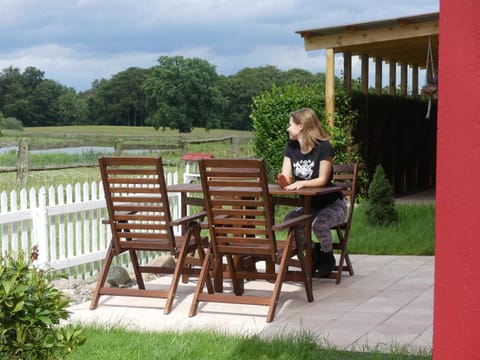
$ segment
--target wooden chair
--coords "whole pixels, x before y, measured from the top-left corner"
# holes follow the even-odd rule
[[[100,157],[99,162],[112,237],[110,245],[104,258],[97,285],[91,303],[90,309],[96,309],[101,295],[114,295],[165,298],[166,302],[164,310],[165,315],[170,313],[181,275],[198,275],[204,258],[204,250],[208,245],[207,238],[201,236],[198,222],[205,214],[192,215],[173,221],[171,217],[162,161],[160,157],[112,157]],[[105,287],[105,282],[114,258],[126,252],[129,253],[138,288],[115,288]],[[160,254],[169,254],[176,258],[176,267],[140,265],[137,255],[138,251],[149,251]],[[163,290],[145,289],[142,273],[173,274],[169,287]],[[185,225],[185,230],[182,236],[174,236],[173,226]]]
[[[334,175],[333,182],[344,187],[343,193],[348,202],[348,207],[346,219],[344,222],[332,228],[337,233],[337,241],[333,241],[333,249],[340,253],[338,264],[330,276],[330,278],[335,279],[337,284],[339,284],[341,280],[342,272],[348,272],[352,276],[354,272],[348,252],[347,246],[350,235],[351,226],[355,203],[358,172],[358,163],[352,164],[334,164],[333,169]]]
[[[199,302],[215,302],[269,306],[267,323],[273,320],[281,288],[284,281],[294,280],[303,282],[308,302],[313,301],[311,278],[311,270],[307,265],[302,244],[296,235],[297,225],[311,221],[311,215],[304,215],[275,225],[271,196],[269,192],[265,164],[263,160],[251,159],[200,159],[199,163],[204,199],[204,207],[207,215],[211,246],[207,253],[191,307],[190,316],[197,315]],[[246,279],[250,281],[259,280],[271,281],[272,292],[269,296],[245,295],[244,283]],[[215,293],[204,293],[204,286],[210,282],[210,273],[214,276],[216,284],[223,279],[223,271],[232,282],[233,293],[224,293],[221,287],[215,286]],[[246,265],[245,259],[265,260],[265,271]],[[283,230],[287,231],[286,241],[276,240],[276,232]],[[289,266],[296,267],[298,271],[290,271]]]

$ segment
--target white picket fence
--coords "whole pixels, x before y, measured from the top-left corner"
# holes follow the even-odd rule
[[[86,278],[98,272],[106,250],[110,242],[111,233],[109,227],[101,222],[108,217],[106,207],[103,189],[101,182],[94,182],[90,184],[79,184],[45,188],[28,190],[24,189],[19,192],[13,191],[8,195],[4,190],[0,195],[0,249],[2,254],[22,251],[29,254],[35,245],[38,249],[38,258],[35,264],[68,273],[69,277]],[[172,218],[180,218],[181,211],[180,194],[171,194],[169,198]],[[166,174],[167,185],[178,184],[178,172]],[[117,261],[117,265],[128,265],[128,256],[124,256]],[[152,255],[144,252],[141,256],[141,262],[149,261]],[[177,233],[181,230],[175,229]]]

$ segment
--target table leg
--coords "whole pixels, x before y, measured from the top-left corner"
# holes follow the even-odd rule
[[[308,221],[305,227],[305,233],[306,249],[305,251],[307,271],[307,280],[312,284],[312,245],[311,226],[313,219],[312,221]],[[312,215],[312,207],[311,205],[312,201],[312,197],[308,196],[305,196],[303,205],[304,209],[304,214],[308,215]]]

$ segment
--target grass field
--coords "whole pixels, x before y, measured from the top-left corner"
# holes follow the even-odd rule
[[[209,139],[235,136],[240,143],[249,142],[253,137],[253,132],[232,130],[216,129],[207,131],[202,128],[196,128],[190,133],[180,133],[176,130],[156,130],[151,127],[104,126],[60,126],[58,127],[39,127],[25,128],[24,131],[12,130],[2,130],[3,136],[0,136],[0,146],[7,146],[18,145],[18,141],[22,138],[27,138],[29,143],[32,148],[42,148],[74,146],[98,144],[103,146],[108,145],[113,146],[117,141],[121,140],[127,143],[158,144],[175,144],[181,141],[192,141],[202,139]],[[213,145],[212,149],[217,148]]]
[[[220,360],[241,359],[304,360],[358,360],[424,360],[431,359],[431,355],[427,350],[414,353],[405,349],[392,347],[391,351],[387,353],[378,351],[374,348],[357,351],[347,351],[336,349],[326,344],[319,344],[318,339],[306,332],[301,334],[265,339],[255,336],[246,337],[230,336],[213,331],[176,333],[172,332],[146,332],[130,331],[119,328],[85,327],[84,334],[87,338],[87,342],[72,352],[68,359],[97,359],[108,360],[127,359],[132,360],[155,359],[199,359]]]
[[[245,131],[193,129],[192,133],[182,134],[172,130],[155,130],[150,127],[92,126],[74,126],[72,127],[46,127],[26,128],[23,132],[17,131],[3,130],[0,139],[0,147],[18,145],[21,138],[28,138],[29,149],[38,149],[72,147],[89,146],[101,146],[114,147],[117,141],[122,141],[123,146],[136,147],[147,146],[148,149],[136,151],[135,154],[143,155],[162,156],[163,161],[171,165],[166,167],[166,171],[174,172],[178,171],[181,177],[185,166],[180,157],[186,152],[197,152],[211,154],[216,157],[225,157],[230,158],[235,150],[237,157],[254,157],[253,140],[253,133]],[[38,154],[28,154],[28,167],[32,169],[44,166],[49,166],[69,164],[77,164],[78,168],[66,170],[29,171],[25,187],[29,189],[59,184],[82,183],[96,181],[100,179],[98,168],[85,167],[81,165],[96,164],[98,157],[112,152],[83,151],[75,154],[60,153]],[[15,172],[0,172],[0,191],[20,190]],[[15,168],[17,161],[17,153],[15,149],[5,154],[0,154],[0,168]],[[200,140],[205,140],[210,142],[200,143],[188,143]],[[232,145],[231,136],[235,137],[237,143]],[[209,141],[211,139],[226,139],[221,141]],[[179,141],[183,142],[182,148],[178,146]],[[123,152],[128,155],[133,152]]]

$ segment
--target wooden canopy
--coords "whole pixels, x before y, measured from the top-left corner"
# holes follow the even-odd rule
[[[432,51],[434,68],[438,70],[438,55],[439,13],[433,13],[378,21],[323,28],[296,31],[303,39],[306,51],[326,49],[327,55],[326,78],[326,111],[333,127],[334,95],[334,55],[342,52],[344,59],[344,86],[348,92],[351,88],[351,56],[360,56],[362,61],[362,88],[364,92],[368,92],[368,60],[373,57],[376,63],[375,76],[375,87],[377,92],[382,92],[382,62],[390,63],[390,75],[389,84],[390,92],[394,94],[396,89],[396,63],[400,64],[401,70],[401,94],[407,96],[407,69],[409,65],[412,69],[412,96],[418,95],[418,69],[426,69],[427,61],[427,52],[430,45]]]

